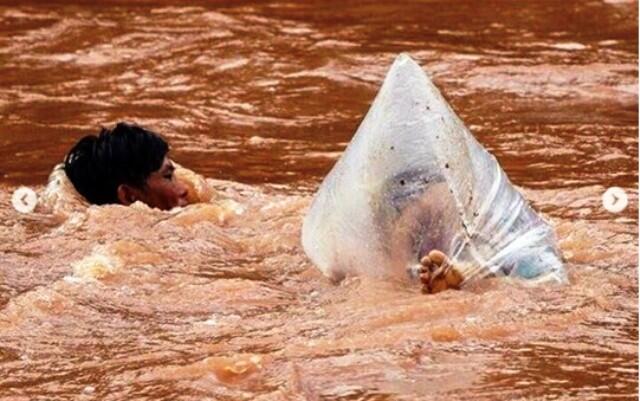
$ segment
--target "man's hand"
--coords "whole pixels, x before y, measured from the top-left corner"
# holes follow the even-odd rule
[[[431,250],[428,255],[423,257],[420,262],[422,266],[421,270],[420,279],[423,285],[422,292],[426,294],[434,294],[449,289],[458,289],[464,279],[460,273],[455,268],[445,254],[438,250]]]

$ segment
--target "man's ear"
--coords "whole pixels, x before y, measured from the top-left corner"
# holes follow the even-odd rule
[[[139,191],[135,188],[127,184],[120,184],[117,189],[117,196],[120,204],[127,206],[135,202],[135,201],[140,200],[140,196]]]

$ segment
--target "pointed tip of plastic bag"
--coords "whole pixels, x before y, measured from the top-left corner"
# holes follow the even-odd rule
[[[392,64],[391,69],[402,66],[408,63],[412,63],[415,64],[415,62],[411,56],[407,53],[399,53],[395,58],[393,63]]]
[[[414,61],[410,54],[406,52],[402,52],[396,56],[396,62],[401,62]]]
[[[412,67],[416,67],[422,70],[422,69],[418,64],[411,56],[409,53],[407,53],[403,52],[396,56],[396,57],[392,66],[392,68],[396,66],[402,66],[409,65]]]
[[[401,80],[414,79],[422,80],[426,77],[426,83],[431,87],[431,79],[428,73],[413,59],[409,53],[400,53],[395,59],[387,74],[387,78],[396,79],[401,78]]]

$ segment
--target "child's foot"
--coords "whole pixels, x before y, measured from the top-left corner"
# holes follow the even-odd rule
[[[428,294],[434,294],[449,289],[458,289],[464,279],[460,273],[451,263],[447,256],[442,252],[438,250],[431,250],[428,255],[423,257],[420,262],[422,266],[421,270],[420,279],[423,285],[422,292]]]

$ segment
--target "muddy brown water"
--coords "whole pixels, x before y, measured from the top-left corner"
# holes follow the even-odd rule
[[[636,399],[638,388],[638,323],[637,234],[638,130],[637,3],[624,1],[450,2],[365,2],[345,0],[317,2],[196,2],[189,6],[169,1],[113,2],[97,5],[92,2],[0,2],[0,361],[0,399],[7,400],[367,400]],[[562,287],[535,287],[493,278],[461,291],[423,297],[415,286],[353,277],[337,285],[329,282],[308,262],[299,244],[301,221],[315,188],[343,150],[368,107],[396,53],[407,51],[425,68],[478,139],[497,157],[509,176],[556,228],[571,283]],[[31,185],[42,195],[48,174],[75,140],[117,120],[132,120],[157,130],[171,142],[173,159],[208,178],[206,185],[217,192],[213,201],[169,214],[137,206],[84,207],[62,196],[52,209],[42,204],[31,214],[19,214],[10,205],[11,192],[20,185]],[[602,208],[601,193],[613,184],[627,190],[631,205],[618,215]],[[234,206],[225,213],[219,202]]]

